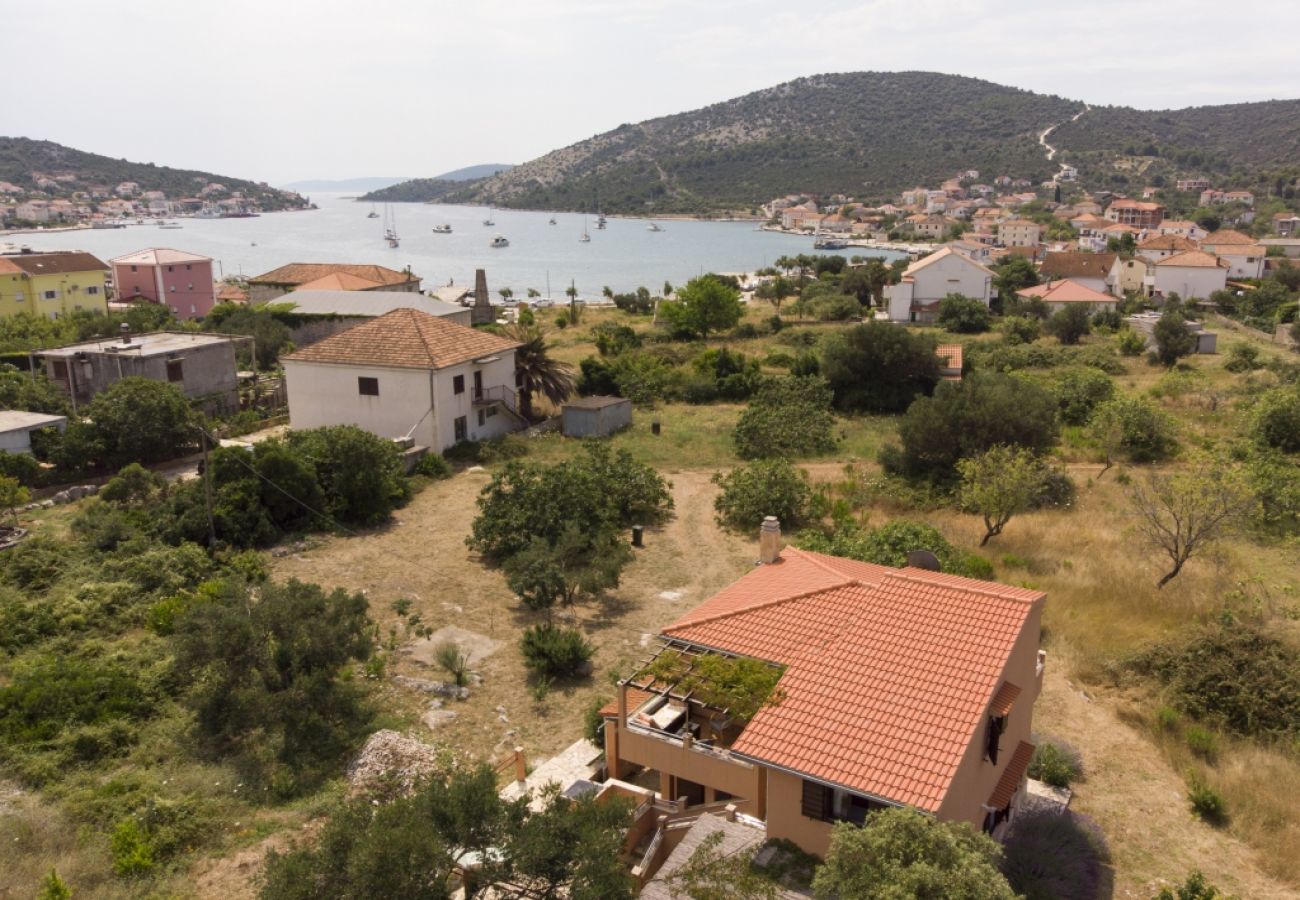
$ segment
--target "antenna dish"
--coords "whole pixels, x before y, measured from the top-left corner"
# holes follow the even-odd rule
[[[934,553],[925,549],[920,549],[909,552],[907,559],[907,565],[910,567],[932,571],[939,572],[941,567],[938,559]]]

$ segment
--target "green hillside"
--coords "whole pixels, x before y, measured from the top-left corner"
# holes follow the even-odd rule
[[[53,197],[65,197],[76,191],[87,191],[96,185],[111,189],[121,182],[132,181],[138,183],[142,191],[159,190],[172,199],[192,196],[207,183],[216,182],[256,200],[263,210],[292,208],[304,205],[305,201],[296,194],[272,188],[264,184],[196,170],[187,170],[117,159],[74,149],[52,142],[19,137],[0,137],[0,181],[6,181],[28,190],[36,190],[34,173],[56,178],[61,175],[74,175],[74,180],[58,182],[58,188],[45,190]]]
[[[433,178],[419,178],[369,192],[358,198],[363,201],[390,202],[425,202],[442,200],[452,194],[466,190],[468,182]]]

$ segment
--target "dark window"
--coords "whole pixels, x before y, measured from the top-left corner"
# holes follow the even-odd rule
[[[858,825],[864,825],[870,812],[886,808],[886,804],[849,792],[832,788],[809,780],[804,780],[802,787],[802,814],[810,818],[826,822],[846,821]]]
[[[461,375],[457,375],[453,377],[453,390],[454,394],[462,394],[465,390],[465,379],[463,374]]]
[[[479,409],[477,413],[478,425],[479,427],[483,427],[485,424],[485,412],[483,409]]]
[[[454,436],[455,442],[459,443],[468,440],[467,425],[467,419],[464,415],[454,419]]]
[[[69,377],[68,362],[61,360],[55,360],[53,363],[53,377],[58,380],[67,381]]]
[[[363,396],[379,396],[379,385],[377,377],[358,377],[358,384],[359,394]]]
[[[473,383],[474,399],[477,400],[481,399],[483,395],[483,387],[482,372],[476,369],[473,374]]]
[[[169,360],[166,364],[167,381],[172,382],[183,382],[183,363],[179,360]]]
[[[986,756],[993,764],[997,763],[1000,746],[1000,738],[1006,727],[1006,716],[990,716],[987,732]]]
[[[833,790],[827,786],[804,779],[802,787],[802,815],[820,821],[829,821],[833,808]]]

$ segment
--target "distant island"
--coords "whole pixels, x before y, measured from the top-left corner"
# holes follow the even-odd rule
[[[374,176],[340,179],[312,179],[290,182],[280,186],[284,189],[299,192],[358,192],[373,191],[411,180],[409,177]]]
[[[428,178],[412,179],[373,190],[358,199],[365,201],[382,202],[435,202],[445,200],[448,196],[465,190],[475,183],[487,178],[507,173],[515,167],[510,164],[480,164],[450,171]]]
[[[263,211],[307,208],[309,202],[296,192],[273,188],[269,184],[211,173],[116,159],[63,146],[54,142],[18,137],[0,137],[0,224],[7,228],[103,221],[132,217],[189,214],[216,217],[255,215]]]
[[[803,78],[697,110],[622,126],[504,171],[459,186],[447,175],[397,184],[366,199],[428,200],[522,208],[650,214],[760,214],[764,200],[797,191],[878,202],[966,169],[1000,173],[1035,184],[1049,180],[1063,163],[1074,166],[1091,187],[1122,192],[1196,176],[1240,188],[1259,188],[1288,180],[1300,171],[1293,149],[1300,145],[1300,99],[1158,111],[1113,107],[1092,108],[1075,122],[1085,103],[970,78],[929,72],[857,72]],[[1049,159],[1038,136],[1051,127],[1055,158]]]

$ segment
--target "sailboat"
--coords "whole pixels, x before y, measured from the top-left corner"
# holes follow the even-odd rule
[[[482,224],[486,227],[493,227],[495,223],[492,218],[492,208],[490,207],[488,216],[483,220]]]
[[[651,232],[662,232],[665,230],[655,222],[651,222],[646,229]]]
[[[605,230],[606,226],[606,218],[601,211],[599,200],[598,191],[595,194],[595,202],[597,213],[596,226],[598,230]]]
[[[384,238],[390,248],[399,248],[399,239],[396,231],[395,222],[395,216],[386,203],[385,208],[385,227]]]
[[[378,218],[379,216],[374,207],[374,205],[372,202],[372,208],[366,217],[369,219]]]
[[[553,216],[549,218],[548,224],[553,226],[557,224],[557,219]]]
[[[584,217],[584,227],[580,237],[578,241],[585,243],[590,242],[591,239],[588,233],[586,224],[586,220]]]

